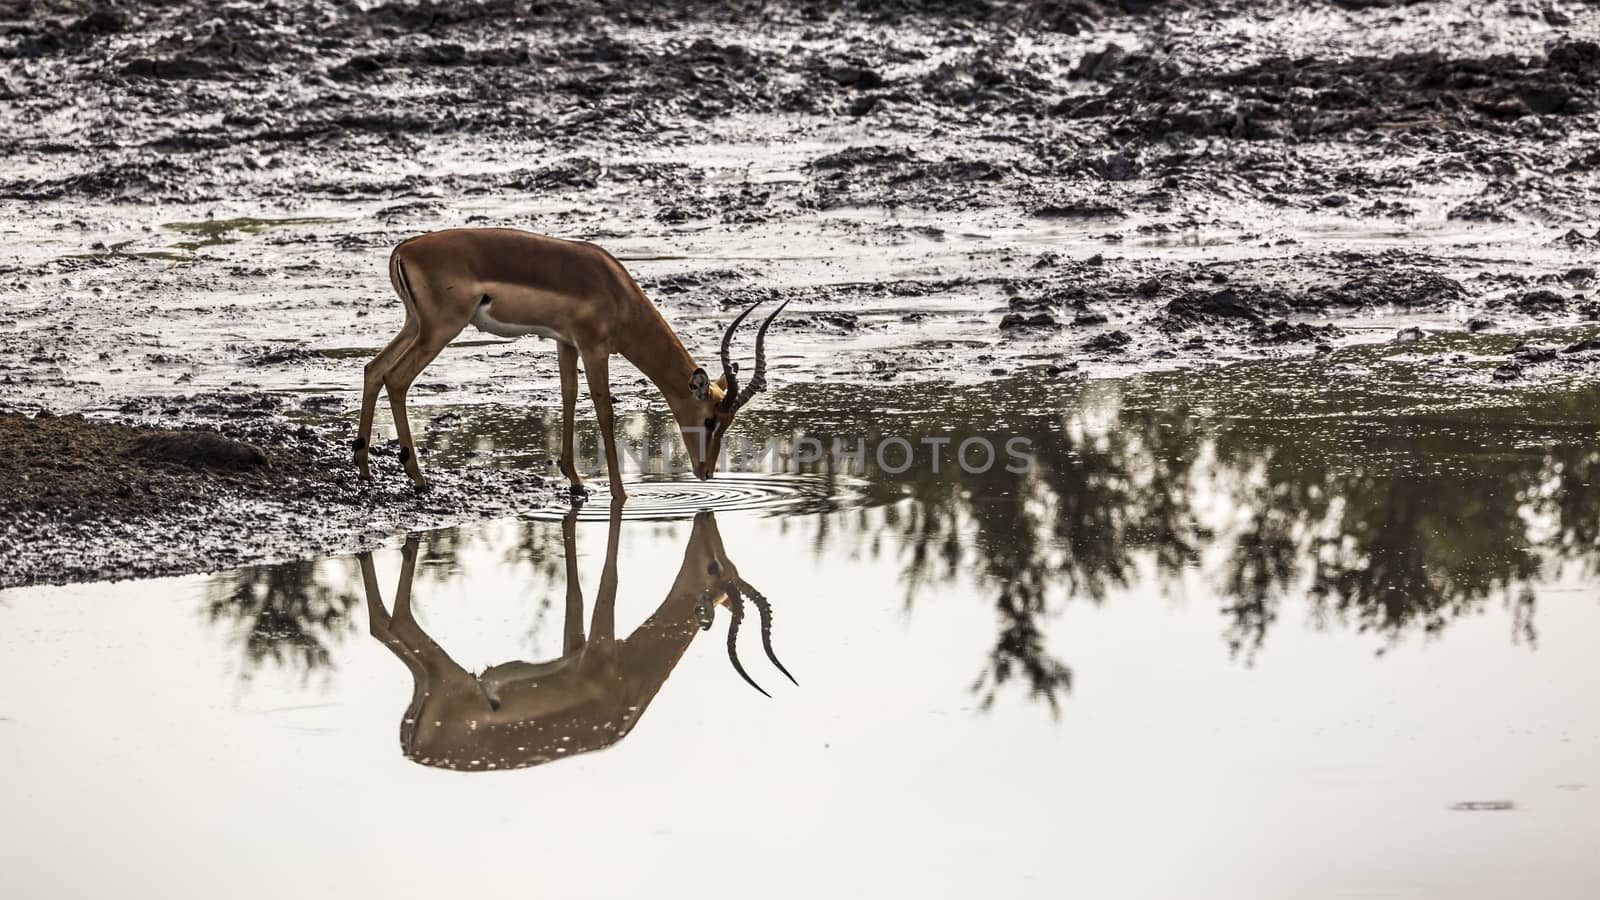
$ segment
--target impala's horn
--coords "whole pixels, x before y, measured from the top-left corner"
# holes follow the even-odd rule
[[[765,374],[766,364],[765,341],[766,334],[772,323],[788,304],[787,300],[776,308],[762,323],[757,333],[754,371],[749,383],[739,394],[732,409],[736,410],[746,404],[754,395],[763,391],[766,387]]]
[[[743,601],[736,587],[729,585],[727,589],[728,605],[732,616],[728,636],[727,645],[730,662],[739,675],[752,687],[770,699],[771,695],[752,679],[740,662],[737,655],[737,637],[740,625],[743,619]]]
[[[793,683],[798,685],[797,681],[776,656],[771,643],[772,619],[772,612],[770,603],[760,592],[741,578],[738,585],[748,594],[752,602],[756,606],[760,620],[763,649],[773,665]]]
[[[773,322],[789,303],[786,298],[762,323],[762,327],[755,329],[755,374],[750,376],[750,382],[739,392],[738,381],[734,380],[734,366],[728,359],[728,343],[733,337],[733,331],[750,311],[763,302],[759,300],[747,306],[722,337],[722,367],[728,374],[728,390],[722,400],[724,408],[733,412],[766,389],[766,329],[773,327]]]
[[[725,408],[731,408],[738,393],[737,378],[737,365],[730,360],[729,351],[732,338],[737,328],[755,307],[764,301],[757,301],[744,309],[726,329],[721,342],[719,354],[726,384],[725,393],[720,405]]]

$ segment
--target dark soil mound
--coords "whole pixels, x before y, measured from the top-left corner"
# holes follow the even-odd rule
[[[153,429],[92,420],[79,415],[30,417],[0,412],[0,482],[8,486],[0,495],[0,517],[18,517],[43,512],[73,520],[109,515],[122,516],[138,515],[178,503],[201,500],[219,490],[271,493],[287,479],[315,477],[315,456],[286,446],[275,448],[276,467],[259,446],[209,431]]]
[[[129,455],[155,461],[177,463],[188,467],[234,471],[272,467],[266,454],[254,445],[215,434],[204,432],[172,431],[150,433],[137,436],[130,442],[128,450]]]

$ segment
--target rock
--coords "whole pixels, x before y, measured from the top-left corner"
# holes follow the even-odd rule
[[[1095,79],[1102,78],[1114,72],[1128,55],[1125,50],[1113,43],[1107,43],[1103,49],[1085,54],[1070,72],[1068,77]]]
[[[870,89],[879,87],[884,84],[884,78],[877,72],[869,68],[854,66],[845,65],[829,68],[825,73],[829,79],[840,85],[857,89]]]
[[[1518,360],[1516,361],[1525,365],[1546,362],[1556,359],[1558,351],[1554,347],[1520,344],[1509,352]]]
[[[1053,329],[1061,327],[1050,313],[1040,312],[1035,314],[1015,313],[1009,313],[1002,318],[999,327],[1001,331],[1013,331],[1029,329]]]
[[[118,10],[101,8],[91,12],[75,22],[71,27],[71,31],[82,34],[112,34],[119,33],[126,29],[129,23],[126,15]]]
[[[120,71],[124,76],[174,80],[193,79],[205,79],[217,74],[218,68],[209,62],[201,59],[177,57],[162,59],[139,57],[131,60],[122,67]]]
[[[1257,325],[1252,328],[1251,341],[1258,344],[1280,344],[1322,341],[1340,336],[1344,333],[1334,325],[1314,326],[1304,322],[1291,324],[1286,320],[1279,320],[1267,325]]]
[[[1590,40],[1562,40],[1547,51],[1547,58],[1550,68],[1576,73],[1584,73],[1588,71],[1600,71],[1600,44]]]
[[[1586,352],[1596,350],[1600,350],[1600,337],[1591,337],[1571,344],[1564,348],[1561,352],[1567,354]]]
[[[1178,327],[1186,327],[1221,319],[1240,319],[1259,324],[1264,320],[1261,311],[1243,298],[1233,289],[1227,288],[1212,293],[1190,292],[1170,302],[1165,309],[1166,321]]]
[[[1050,107],[1049,112],[1053,115],[1061,116],[1072,119],[1080,119],[1100,117],[1108,112],[1109,105],[1106,99],[1101,97],[1096,97],[1085,100],[1078,98],[1065,98]]]
[[[240,361],[245,365],[257,367],[290,363],[303,363],[313,360],[320,360],[324,358],[318,352],[300,347],[288,347],[268,351],[244,358]]]
[[[1090,309],[1084,309],[1077,312],[1073,322],[1074,326],[1093,326],[1105,324],[1109,321],[1108,317],[1097,311]]]
[[[1540,312],[1564,310],[1567,304],[1566,298],[1553,291],[1543,289],[1528,292],[1514,299],[1513,304],[1521,310],[1527,312]]]
[[[874,168],[901,165],[915,161],[915,155],[909,151],[880,145],[849,147],[837,152],[819,157],[808,164],[809,168],[826,171],[862,168]]]
[[[1075,361],[1069,361],[1063,364],[1052,364],[1046,367],[1045,371],[1049,375],[1056,376],[1073,371],[1079,368],[1079,363]]]
[[[1127,214],[1114,206],[1094,201],[1075,201],[1066,203],[1045,205],[1035,209],[1032,214],[1037,218],[1052,219],[1085,219],[1108,218],[1125,218]]]
[[[1421,328],[1417,327],[1407,327],[1399,330],[1396,334],[1394,340],[1395,343],[1407,343],[1419,341],[1425,338],[1425,334]]]
[[[1032,296],[1027,297],[1019,296],[1013,296],[1008,299],[1008,309],[1013,312],[1033,313],[1054,308],[1055,302],[1048,297]]]
[[[860,327],[859,317],[855,314],[844,312],[833,312],[816,315],[815,321],[842,331],[857,331]]]
[[[1494,370],[1492,374],[1493,379],[1497,381],[1508,381],[1517,379],[1522,377],[1523,373],[1522,367],[1514,363],[1507,363],[1501,365]]]
[[[1478,333],[1486,330],[1492,327],[1494,323],[1490,319],[1483,317],[1472,317],[1466,324],[1467,330],[1471,333]]]
[[[1524,86],[1518,90],[1518,97],[1526,108],[1531,112],[1538,115],[1549,115],[1561,112],[1574,97],[1572,91],[1560,85],[1546,84]]]
[[[1131,337],[1123,331],[1117,330],[1095,336],[1085,343],[1085,348],[1092,351],[1115,352],[1120,352],[1133,341]]]
[[[1329,305],[1361,308],[1388,305],[1410,308],[1428,307],[1463,300],[1465,292],[1459,282],[1444,276],[1419,271],[1377,271],[1353,277],[1336,288],[1326,292],[1324,301]]]
[[[350,80],[383,71],[385,67],[385,62],[377,56],[369,55],[357,55],[329,71],[329,77],[342,81]]]
[[[1552,246],[1564,246],[1576,248],[1588,248],[1600,243],[1600,231],[1597,231],[1595,236],[1586,235],[1576,229],[1570,229],[1562,235],[1551,241]]]

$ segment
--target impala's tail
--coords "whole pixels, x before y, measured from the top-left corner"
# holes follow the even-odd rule
[[[407,319],[413,318],[416,314],[415,300],[411,285],[400,257],[400,252],[406,244],[402,243],[392,251],[389,263],[389,273],[392,285],[396,293],[401,299],[404,306]]]

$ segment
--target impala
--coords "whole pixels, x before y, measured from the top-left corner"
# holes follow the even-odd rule
[[[395,247],[389,262],[389,277],[406,310],[401,332],[365,367],[362,402],[354,453],[361,478],[370,480],[369,443],[379,386],[388,392],[403,468],[419,488],[426,488],[405,410],[405,393],[421,371],[470,323],[488,334],[513,338],[533,334],[556,341],[563,410],[560,467],[575,495],[584,491],[574,463],[574,421],[580,358],[602,435],[612,498],[624,498],[609,385],[609,357],[619,353],[657,386],[679,425],[694,473],[703,480],[713,476],[723,437],[738,410],[765,387],[765,333],[786,302],[769,315],[757,332],[754,374],[741,391],[728,351],[734,331],[757,303],[740,312],[724,333],[719,353],[723,374],[713,383],[619,261],[596,245],[508,229],[449,229],[412,238]]]
[[[611,745],[629,734],[699,632],[711,628],[716,606],[724,603],[732,614],[726,643],[733,668],[755,689],[766,695],[738,661],[736,645],[746,595],[760,614],[763,649],[774,665],[794,682],[771,648],[771,604],[742,578],[726,554],[712,512],[697,515],[678,575],[660,606],[625,639],[613,635],[620,507],[614,505],[599,588],[588,637],[583,634],[583,597],[576,570],[575,511],[563,520],[566,584],[563,656],[550,662],[503,662],[475,676],[457,663],[421,629],[411,611],[411,588],[417,553],[416,538],[406,541],[392,615],[383,606],[370,553],[360,556],[372,635],[391,649],[413,673],[413,696],[401,724],[401,745],[406,757],[422,764],[451,769],[477,770],[527,767]]]

